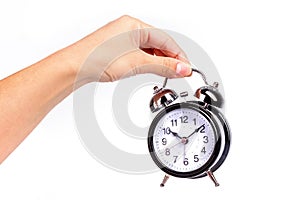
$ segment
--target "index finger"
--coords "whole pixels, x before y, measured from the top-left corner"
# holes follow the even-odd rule
[[[170,57],[175,58],[184,62],[188,62],[188,59],[186,54],[185,53],[176,42],[172,37],[165,32],[159,29],[153,28],[141,28],[143,29],[138,29],[138,34],[137,41],[139,45],[140,48],[151,48],[156,49],[163,53],[166,56]]]

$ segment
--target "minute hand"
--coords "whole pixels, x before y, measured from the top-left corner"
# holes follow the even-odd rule
[[[194,132],[190,134],[187,138],[191,137],[192,135],[196,133],[200,130],[201,126],[197,128],[197,130],[196,128]]]

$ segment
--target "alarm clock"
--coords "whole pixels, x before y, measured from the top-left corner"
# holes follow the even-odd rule
[[[155,163],[162,171],[166,173],[160,186],[163,187],[170,176],[194,179],[209,176],[216,186],[220,186],[213,173],[223,164],[228,154],[230,146],[231,136],[229,125],[222,111],[224,104],[224,99],[218,89],[219,83],[215,82],[211,85],[209,85],[204,74],[193,67],[192,74],[197,73],[201,75],[205,84],[196,90],[194,94],[189,96],[188,92],[182,92],[178,95],[173,89],[166,88],[167,78],[161,88],[154,86],[154,95],[150,101],[150,111],[156,115],[150,126],[148,134],[148,147],[151,157]]]

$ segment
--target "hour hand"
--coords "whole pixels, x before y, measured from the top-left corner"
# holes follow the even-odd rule
[[[178,133],[174,132],[170,130],[170,133],[172,133],[172,135],[180,139],[181,139],[183,138],[179,136]]]

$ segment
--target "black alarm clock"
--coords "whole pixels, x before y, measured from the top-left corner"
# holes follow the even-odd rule
[[[153,160],[160,169],[166,173],[160,187],[164,186],[170,175],[176,177],[194,179],[209,176],[217,187],[219,185],[213,173],[223,164],[229,152],[231,137],[230,127],[221,110],[224,104],[224,100],[221,94],[218,90],[218,84],[216,81],[212,86],[207,83],[205,75],[200,71],[196,69],[192,69],[192,73],[199,73],[204,81],[205,85],[196,90],[193,96],[193,100],[187,101],[179,101],[179,99],[184,99],[188,96],[188,92],[183,92],[178,95],[174,90],[166,88],[167,80],[166,78],[162,88],[154,87],[154,95],[150,102],[150,108],[153,113],[157,113],[150,126],[148,136],[148,149]]]

